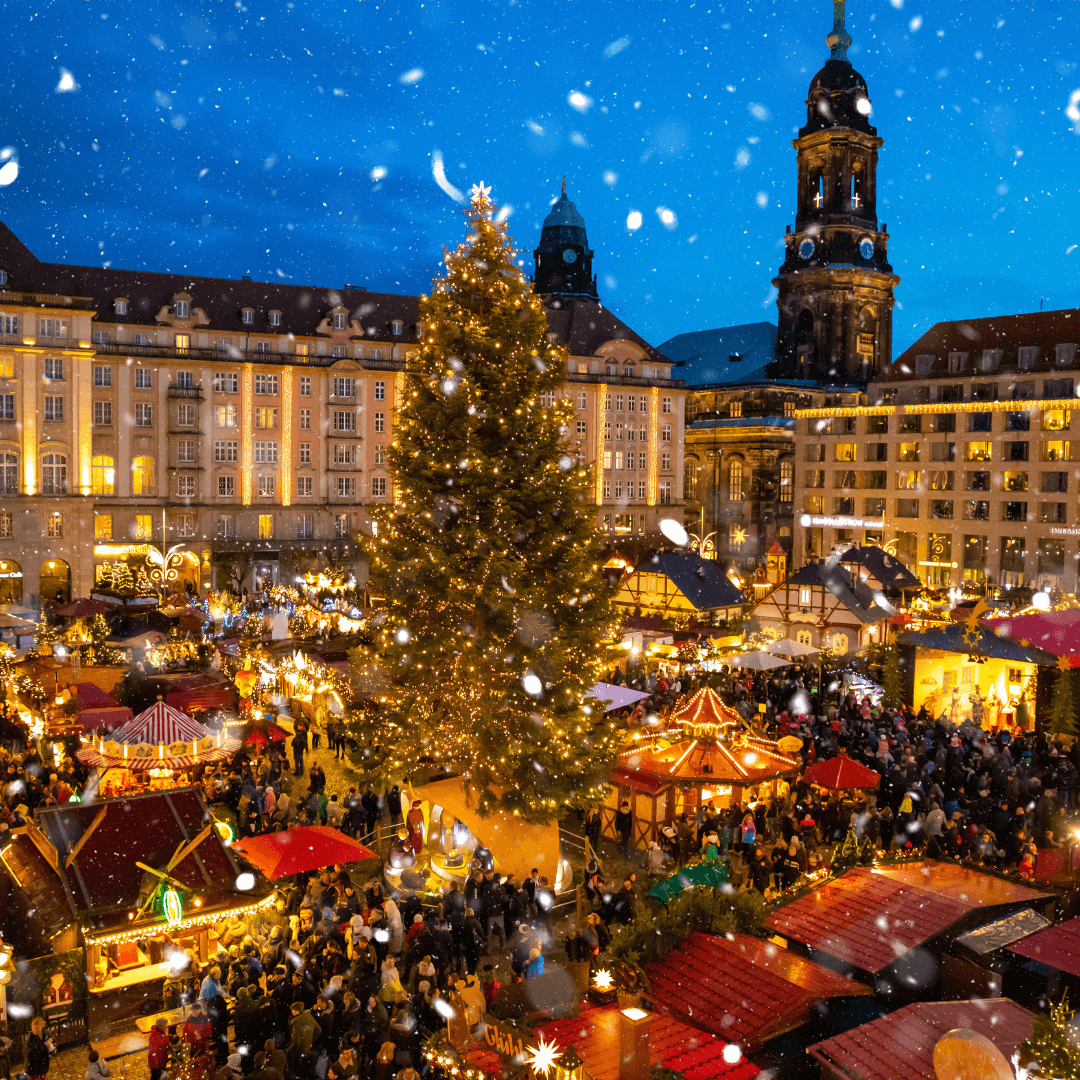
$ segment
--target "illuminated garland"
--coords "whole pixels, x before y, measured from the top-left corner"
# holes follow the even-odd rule
[[[272,893],[258,901],[223,911],[208,911],[167,925],[170,931],[180,931],[208,925],[229,919],[235,919],[262,911],[273,905],[276,895]],[[143,923],[138,926],[114,933],[95,936],[92,928],[87,926],[82,928],[84,938],[88,943],[99,946],[117,943],[130,943],[146,938],[154,933],[154,923]]]

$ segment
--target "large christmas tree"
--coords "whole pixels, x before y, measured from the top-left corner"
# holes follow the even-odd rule
[[[1058,670],[1055,681],[1053,697],[1050,706],[1050,723],[1047,729],[1052,733],[1074,736],[1078,734],[1074,696],[1073,675],[1068,658],[1063,657],[1058,660]]]
[[[466,242],[445,255],[445,268],[419,306],[424,335],[418,357],[407,372],[388,453],[395,503],[378,521],[377,535],[367,543],[372,591],[388,603],[370,644],[355,650],[352,661],[379,681],[388,705],[374,721],[357,719],[355,730],[379,748],[385,775],[420,777],[434,765],[462,776],[482,814],[498,808],[534,821],[550,819],[565,801],[597,798],[604,788],[619,739],[589,691],[610,659],[608,645],[615,631],[608,589],[602,577],[588,472],[567,438],[575,413],[565,396],[567,354],[548,340],[545,308],[519,268],[504,224],[494,220],[488,188],[473,188]]]

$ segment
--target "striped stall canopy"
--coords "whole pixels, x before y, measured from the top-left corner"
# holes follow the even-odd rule
[[[146,771],[150,769],[184,769],[200,763],[227,759],[240,748],[240,740],[226,736],[224,732],[215,733],[178,710],[160,701],[106,738],[95,739],[91,745],[79,751],[77,755],[84,763],[99,767],[125,767],[135,771]]]

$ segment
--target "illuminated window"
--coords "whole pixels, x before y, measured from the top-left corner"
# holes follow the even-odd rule
[[[107,541],[112,539],[112,515],[108,514],[94,514],[94,536],[96,541]]]
[[[258,478],[258,496],[263,497],[272,497],[275,495],[276,479],[274,475],[260,475]]]
[[[62,516],[60,512],[55,511],[48,514],[46,520],[47,529],[46,533],[49,538],[62,538],[63,534],[63,527]]]
[[[743,462],[739,459],[733,459],[730,464],[729,471],[728,500],[734,502],[743,500]]]
[[[235,496],[235,477],[230,475],[228,476],[218,476],[218,497],[230,498]]]
[[[265,540],[273,539],[274,531],[273,524],[274,526],[273,516],[269,514],[260,514],[258,517],[258,539]]]
[[[148,496],[154,494],[154,458],[150,456],[136,456],[132,461],[133,494],[137,496]]]
[[[919,470],[896,471],[896,486],[898,490],[917,490],[919,487],[919,482],[920,474]]]
[[[41,493],[48,495],[61,495],[67,493],[66,455],[52,453],[42,456],[42,476]]]
[[[95,455],[92,459],[91,477],[92,481],[92,493],[97,496],[115,495],[115,473],[114,460],[111,456],[103,455]]]
[[[729,418],[738,418],[742,416],[742,401],[731,401],[729,404]]]
[[[136,514],[135,521],[134,538],[139,541],[151,541],[153,534],[152,516],[148,514]]]
[[[68,324],[66,320],[54,318],[39,319],[39,336],[46,337],[66,337],[68,330]],[[46,378],[62,378],[62,375],[56,376],[51,376],[46,374]],[[46,372],[48,371],[49,359],[46,359]],[[62,366],[62,359],[58,361]]]
[[[1042,430],[1055,431],[1067,430],[1070,425],[1070,410],[1062,409],[1044,410],[1042,421]]]
[[[789,458],[781,462],[780,473],[780,501],[785,502],[791,502],[793,499],[793,463]]]
[[[278,425],[278,409],[275,407],[260,407],[255,409],[255,427],[258,429],[275,429]]]
[[[196,477],[192,475],[182,475],[177,477],[177,486],[176,493],[179,498],[193,498],[196,494]]]
[[[989,462],[992,458],[992,443],[988,441],[982,441],[980,442],[968,442],[966,445],[966,460],[970,462]]]
[[[839,462],[852,462],[856,461],[856,443],[837,443],[835,446],[835,460]]]
[[[188,352],[190,345],[190,336],[187,334],[178,334],[175,335],[175,348],[177,353],[182,355]]]

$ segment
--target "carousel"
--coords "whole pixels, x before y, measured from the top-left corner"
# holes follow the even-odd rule
[[[240,748],[240,739],[228,736],[225,731],[214,732],[161,700],[121,728],[107,735],[94,737],[89,745],[78,752],[80,761],[99,770],[98,793],[100,797],[112,798],[150,790],[164,790],[185,785],[187,771],[197,765],[227,760]]]
[[[616,767],[611,771],[609,795],[602,810],[603,834],[615,839],[615,816],[623,802],[628,803],[632,821],[632,843],[643,848],[658,839],[659,829],[676,821],[684,812],[692,821],[700,807],[708,803],[719,809],[740,804],[753,793],[759,796],[774,790],[780,778],[798,775],[800,760],[784,752],[776,742],[754,732],[738,712],[724,704],[712,688],[703,688],[681,705],[663,729],[637,731],[621,752]]]

